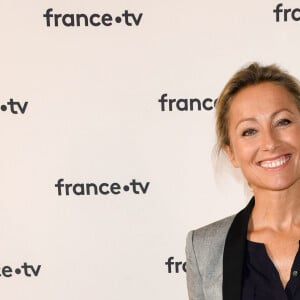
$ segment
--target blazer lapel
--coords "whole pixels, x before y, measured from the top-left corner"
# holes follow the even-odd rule
[[[223,300],[241,300],[242,274],[243,276],[243,266],[245,247],[247,235],[248,223],[250,216],[252,210],[254,205],[254,196],[247,206],[241,211],[236,215],[228,232],[225,242],[223,260]]]

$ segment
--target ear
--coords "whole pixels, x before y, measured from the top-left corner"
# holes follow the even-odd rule
[[[231,147],[229,146],[231,145],[225,145],[223,148],[232,164],[235,168],[239,168],[240,167],[238,161],[237,161],[234,153]]]

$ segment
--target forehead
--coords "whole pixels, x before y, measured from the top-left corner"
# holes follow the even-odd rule
[[[271,114],[277,110],[284,109],[292,110],[294,109],[298,110],[295,97],[290,93],[283,86],[276,84],[272,82],[265,82],[246,87],[240,91],[232,98],[229,110],[229,121],[235,119],[239,119],[245,117],[254,117],[255,115],[266,114],[270,113]]]

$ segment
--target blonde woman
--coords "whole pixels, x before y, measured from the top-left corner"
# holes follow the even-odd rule
[[[300,230],[300,85],[297,79],[275,65],[262,66],[257,63],[252,64],[238,71],[225,86],[218,100],[216,110],[216,126],[219,150],[224,151],[235,168],[240,168],[253,193],[253,197],[245,208],[237,214],[188,233],[186,248],[187,262],[187,279],[189,300],[289,300],[300,299],[300,254],[299,250]]]

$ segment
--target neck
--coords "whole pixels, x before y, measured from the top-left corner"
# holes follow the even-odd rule
[[[291,226],[300,224],[300,184],[299,184],[286,190],[278,191],[254,190],[255,200],[255,205],[253,209],[249,225],[253,229],[257,229],[261,228],[266,227],[276,230],[288,230]]]

